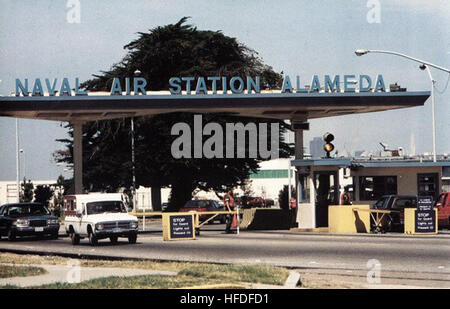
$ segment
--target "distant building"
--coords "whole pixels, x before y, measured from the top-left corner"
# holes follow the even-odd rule
[[[312,158],[318,158],[325,157],[326,155],[326,153],[323,148],[324,144],[324,142],[322,138],[320,137],[314,137],[313,140],[310,141],[309,148],[310,153]]]
[[[16,181],[0,181],[0,205],[2,205],[8,203],[16,203],[18,199],[18,196],[17,185]],[[37,188],[36,187],[40,185],[55,186],[56,181],[54,180],[32,180],[33,186],[34,186],[33,190]],[[22,185],[23,180],[19,183]],[[51,202],[52,198],[50,201]]]
[[[447,167],[443,167],[442,176],[442,187],[443,191],[450,192],[450,166],[445,166]]]

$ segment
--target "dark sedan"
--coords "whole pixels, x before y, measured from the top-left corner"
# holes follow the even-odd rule
[[[388,218],[386,223],[386,229],[389,231],[402,231],[404,227],[404,212],[405,208],[415,208],[417,204],[417,196],[407,195],[384,195],[371,207],[375,209],[386,210],[392,210],[397,212],[391,214]]]
[[[39,236],[50,235],[52,239],[57,239],[60,226],[58,217],[52,215],[48,209],[43,205],[39,203],[18,203],[14,204],[5,204],[0,207],[0,236],[7,236],[9,240],[13,241],[19,236]]]

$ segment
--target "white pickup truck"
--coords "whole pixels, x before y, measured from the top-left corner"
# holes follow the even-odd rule
[[[109,238],[112,243],[116,243],[119,237],[124,237],[128,238],[129,243],[136,243],[138,227],[138,221],[137,217],[129,215],[123,201],[123,194],[95,193],[91,194],[69,195],[64,197],[65,225],[66,232],[70,235],[71,239],[73,245],[78,245],[81,239],[87,237],[91,245],[96,246],[99,239]]]

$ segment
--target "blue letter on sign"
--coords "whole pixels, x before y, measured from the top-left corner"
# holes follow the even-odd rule
[[[71,96],[71,90],[70,85],[68,79],[69,78],[63,78],[63,79],[60,90],[60,96],[66,94],[69,96]]]
[[[347,92],[355,92],[355,88],[353,86],[355,83],[355,75],[344,75],[344,91]]]
[[[380,90],[385,91],[385,86],[383,78],[383,77],[381,74],[377,76],[377,80],[375,90],[376,91]]]
[[[171,94],[175,95],[176,94],[180,94],[182,89],[179,83],[181,83],[181,79],[177,77],[171,77],[169,80],[169,85],[170,85],[169,89]]]
[[[44,94],[42,84],[40,79],[38,78],[36,78],[35,81],[32,93],[32,96],[43,96]]]
[[[283,81],[281,93],[285,93],[287,92],[292,93],[293,89],[291,81],[289,75],[286,75]]]
[[[236,77],[232,77],[230,81],[230,87],[233,94],[240,94],[243,92],[244,86],[244,82],[242,78],[238,76]],[[239,87],[236,88],[235,84],[236,82],[237,80],[239,83]]]
[[[365,92],[370,91],[371,85],[372,87],[372,82],[371,78],[367,75],[360,75],[359,87],[360,91],[361,92]],[[363,84],[364,80],[364,79],[368,82],[368,86],[366,87],[365,88]]]
[[[316,75],[314,75],[313,78],[311,85],[311,91],[313,92],[317,90],[319,92],[321,87],[320,84],[319,77]]]
[[[79,78],[76,78],[75,81],[76,81],[75,90],[75,95],[87,95],[87,91],[85,90],[80,90],[79,87],[80,86],[79,83]]]
[[[113,80],[112,86],[111,88],[110,95],[122,95],[122,90],[119,77],[118,79],[116,76]]]
[[[136,77],[135,79],[134,77],[134,94],[137,95],[139,94],[139,91],[142,92],[143,95],[146,95],[146,91],[145,88],[147,84],[147,82],[145,78],[140,77]]]
[[[16,96],[20,96],[21,91],[23,95],[24,96],[28,96],[28,79],[25,79],[25,88],[19,79],[16,79],[16,89],[15,94]]]
[[[331,81],[331,79],[329,75],[325,75],[325,92],[333,92],[335,91],[340,92],[340,76],[338,75],[335,76],[333,81]]]

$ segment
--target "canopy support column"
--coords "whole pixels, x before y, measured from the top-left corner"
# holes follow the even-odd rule
[[[303,121],[295,120],[297,121],[291,121],[291,125],[295,135],[295,160],[304,160],[304,141],[303,130],[309,130],[309,122]],[[303,190],[300,186],[303,185],[299,181],[299,169],[300,168],[296,167],[295,172],[295,181],[296,201],[297,205],[296,216],[297,216],[296,221],[296,226],[298,223],[299,210],[298,212],[299,203],[302,199],[301,195]],[[290,192],[290,187],[289,190]]]
[[[83,126],[83,122],[72,122],[73,128],[73,137],[74,141],[73,146],[73,156],[74,172],[75,194],[83,194],[83,171],[82,144],[83,132],[82,130]]]

